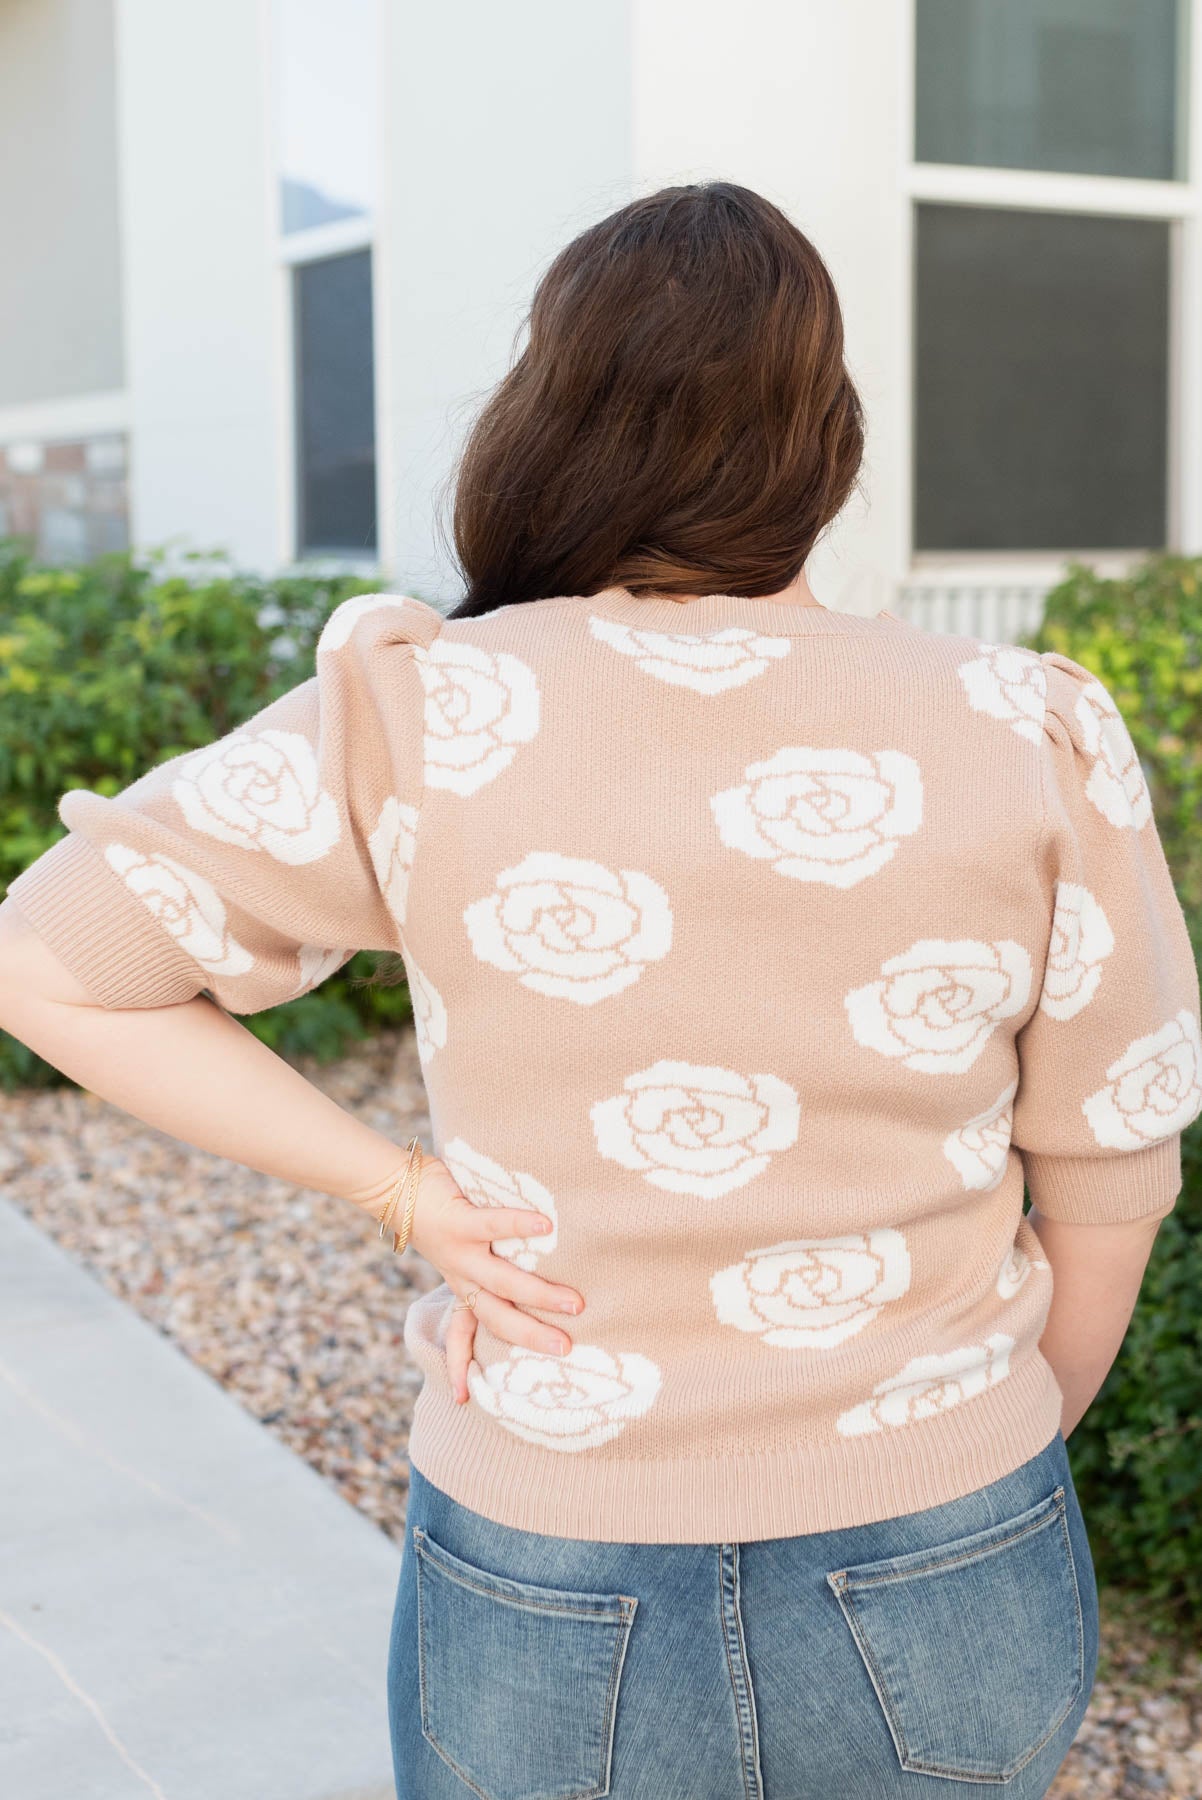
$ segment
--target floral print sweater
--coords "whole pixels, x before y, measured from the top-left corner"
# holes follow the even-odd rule
[[[454,619],[411,597],[358,595],[331,613],[313,675],[218,742],[158,765],[113,798],[73,789],[58,806],[68,832],[11,884],[14,902],[105,1007],[161,1006],[206,991],[229,1012],[247,1015],[315,988],[360,948],[400,950],[407,968],[435,1150],[477,1205],[528,1205],[555,1221],[548,1236],[496,1241],[496,1253],[581,1289],[587,1300],[566,1358],[510,1346],[478,1326],[468,1405],[454,1403],[442,1345],[453,1296],[444,1283],[409,1307],[404,1340],[424,1373],[409,1449],[415,1466],[456,1498],[498,1522],[555,1534],[619,1541],[733,1541],[851,1526],[948,1501],[1002,1476],[1043,1448],[1060,1426],[1061,1393],[1039,1350],[1053,1279],[1022,1201],[1052,1218],[1085,1224],[1165,1215],[1181,1189],[1180,1133],[1202,1110],[1198,975],[1133,743],[1109,691],[1072,659],[794,601],[710,595],[684,601],[615,588]]]

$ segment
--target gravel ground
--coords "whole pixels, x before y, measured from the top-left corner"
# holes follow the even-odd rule
[[[403,1350],[402,1327],[407,1302],[438,1283],[437,1273],[413,1254],[390,1257],[370,1219],[343,1200],[287,1184],[191,1148],[75,1088],[62,1088],[7,1096],[0,1163],[6,1193],[31,1219],[228,1389],[239,1402],[398,1542],[402,1536],[407,1490],[407,1430],[419,1377]],[[1168,1655],[1139,1625],[1138,1606],[1109,1594],[1103,1596],[1102,1664],[1088,1715],[1048,1800],[1202,1800],[1202,1655],[1192,1646]],[[430,1143],[425,1097],[412,1031],[385,1034],[333,1066],[302,1065],[314,1084],[401,1145],[417,1130]]]

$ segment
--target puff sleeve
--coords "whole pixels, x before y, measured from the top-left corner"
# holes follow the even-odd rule
[[[62,794],[57,813],[69,830],[11,883],[7,891],[24,917],[102,1006],[141,1008],[179,1003],[206,989],[229,1013],[253,1014],[312,990],[361,949],[398,949],[423,786],[424,686],[420,661],[440,628],[441,614],[415,598],[376,594],[352,596],[332,611],[318,640],[314,673],[219,740],[156,765],[112,798],[79,788]]]
[[[1041,743],[1044,823],[1039,856],[1053,922],[1038,1006],[1017,1034],[1019,1081],[1013,1109],[1012,1142],[1021,1157],[1033,1205],[1050,1218],[1082,1223],[1106,1223],[1168,1214],[1182,1185],[1181,1133],[1202,1112],[1202,1056],[1198,973],[1185,920],[1154,819],[1149,790],[1129,731],[1111,694],[1092,672],[1059,652],[1045,652],[1046,702]]]

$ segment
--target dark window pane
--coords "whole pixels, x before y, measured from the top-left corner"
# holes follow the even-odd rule
[[[365,250],[300,265],[294,271],[299,513],[298,530],[299,549],[309,551],[358,550],[374,552],[377,546],[372,324],[371,253]]]
[[[914,545],[918,551],[1163,549],[1167,535],[1168,227],[1164,221],[924,204],[916,209]]]
[[[916,0],[916,158],[925,161],[1168,179],[1184,177],[1184,145],[1178,123],[1178,80],[1185,65],[1183,0]]]

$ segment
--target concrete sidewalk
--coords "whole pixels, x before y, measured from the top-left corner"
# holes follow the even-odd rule
[[[18,1800],[394,1800],[384,1695],[389,1630],[400,1549],[256,1422],[164,1337],[109,1294],[11,1205],[0,1200],[0,1793]]]

